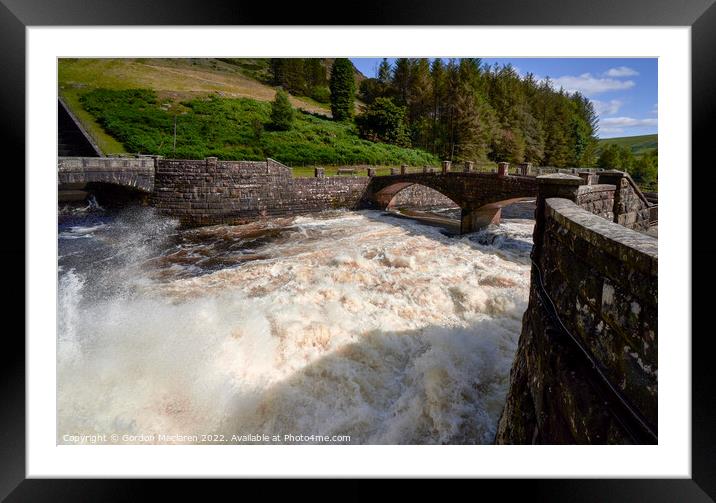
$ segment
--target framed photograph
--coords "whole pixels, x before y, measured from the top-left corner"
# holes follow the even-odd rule
[[[141,13],[99,1],[91,11],[72,0],[57,4],[2,0],[5,143],[24,173],[24,231],[12,216],[6,260],[25,264],[25,332],[5,354],[2,494],[10,501],[120,497],[138,483],[87,479],[143,478],[418,478],[533,479],[508,488],[555,499],[678,500],[708,501],[716,492],[708,329],[694,330],[691,312],[704,316],[706,295],[691,290],[711,279],[708,245],[693,245],[706,223],[708,170],[692,185],[691,164],[706,165],[705,121],[713,115],[713,54],[716,7],[695,0],[677,10],[665,2],[617,5],[459,5],[361,8],[349,25],[251,6],[246,11],[217,3],[202,9],[160,1]]]

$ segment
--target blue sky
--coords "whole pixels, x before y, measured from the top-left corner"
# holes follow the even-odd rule
[[[504,65],[511,63],[522,76],[530,72],[538,78],[549,77],[557,88],[561,86],[570,91],[580,91],[593,102],[598,113],[600,126],[597,136],[604,138],[639,135],[657,133],[657,103],[658,99],[657,86],[657,58],[483,58],[483,63]],[[381,58],[350,58],[355,65],[365,76],[374,77]]]

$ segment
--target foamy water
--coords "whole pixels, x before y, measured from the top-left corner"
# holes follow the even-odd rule
[[[532,221],[507,219],[497,228],[462,237],[447,237],[440,229],[374,212],[334,212],[243,226],[179,230],[175,223],[145,210],[115,218],[71,221],[61,226],[58,316],[58,442],[65,443],[65,435],[117,434],[117,443],[134,443],[129,435],[162,436],[215,434],[228,443],[234,435],[350,435],[350,443],[492,443],[504,399],[528,294]]]

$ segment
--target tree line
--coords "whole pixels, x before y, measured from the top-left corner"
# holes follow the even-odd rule
[[[594,166],[597,159],[597,115],[591,102],[579,93],[568,93],[561,89],[555,89],[549,79],[540,81],[533,75],[520,76],[512,66],[486,65],[478,58],[451,59],[446,62],[439,58],[431,61],[425,58],[398,58],[392,65],[385,58],[380,65],[377,77],[361,81],[358,98],[368,105],[357,120],[361,134],[374,139],[422,148],[445,159],[486,161],[529,162],[545,166],[566,167]]]
[[[399,58],[391,65],[386,58],[380,64],[377,77],[364,79],[356,90],[354,66],[347,58],[335,58],[329,70],[325,60],[314,58],[278,58],[271,60],[270,68],[273,84],[293,94],[314,97],[317,101],[330,102],[333,119],[341,121],[355,121],[360,136],[369,140],[422,149],[444,159],[485,161],[530,162],[539,165],[561,167],[592,167],[597,162],[597,116],[591,102],[583,95],[554,88],[549,79],[539,80],[533,75],[520,76],[512,66],[486,66],[477,58],[449,59]],[[365,104],[358,116],[354,118],[354,103],[356,97]]]
[[[539,80],[531,73],[521,76],[512,65],[485,65],[480,58],[449,59],[399,58],[391,64],[385,57],[380,64],[375,78],[365,78],[357,87],[353,64],[346,58],[335,59],[329,69],[326,60],[293,58],[272,60],[271,66],[274,83],[294,94],[312,95],[318,87],[330,105],[334,121],[354,123],[360,136],[371,141],[422,149],[442,159],[521,163],[527,161],[539,166],[567,167],[604,167],[629,171],[640,182],[651,183],[656,181],[657,156],[653,154],[636,159],[627,152],[606,147],[599,156],[597,139],[598,117],[591,101],[579,92],[570,93],[553,85],[549,78]],[[355,98],[363,103],[355,116]],[[291,107],[282,95],[282,107]]]

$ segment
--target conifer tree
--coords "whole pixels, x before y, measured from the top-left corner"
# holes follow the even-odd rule
[[[389,83],[391,78],[391,66],[387,59],[388,58],[383,58],[383,59],[379,66],[377,80],[386,87]]]
[[[409,58],[397,58],[392,73],[392,78],[391,82],[392,86],[395,91],[396,102],[401,105],[407,105],[410,91],[411,71],[411,66]]]
[[[445,105],[444,101],[445,97],[445,70],[441,58],[436,58],[431,65],[430,71],[432,83],[432,124],[431,135],[432,147],[431,152],[435,153],[441,150],[442,140],[444,136],[442,125],[443,109]]]
[[[354,69],[352,63],[346,58],[337,58],[332,65],[330,80],[330,92],[331,110],[334,120],[339,121],[344,121],[349,120],[354,116],[355,86],[355,82]]]
[[[294,111],[288,99],[288,94],[282,89],[278,89],[276,93],[275,98],[271,105],[271,112],[270,116],[271,122],[271,127],[276,130],[282,131],[286,131],[292,128],[294,117]]]

